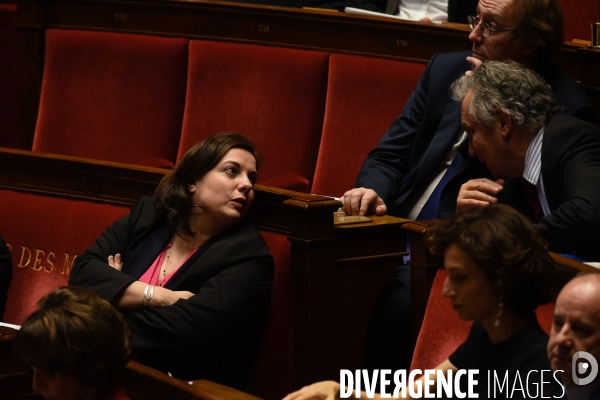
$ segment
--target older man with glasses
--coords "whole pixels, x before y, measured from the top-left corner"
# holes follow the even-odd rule
[[[461,185],[473,178],[492,178],[488,170],[475,158],[468,157],[467,136],[461,126],[461,106],[450,98],[449,88],[452,82],[486,60],[514,60],[538,72],[550,85],[557,101],[567,113],[597,124],[597,117],[592,104],[580,87],[561,69],[549,60],[549,56],[562,44],[564,19],[560,0],[479,0],[477,15],[468,18],[472,31],[468,37],[474,45],[470,52],[442,53],[432,56],[416,88],[399,116],[365,160],[353,188],[342,195],[343,209],[348,215],[387,214],[412,219],[441,218],[455,212],[458,193]],[[408,368],[411,356],[409,342],[410,276],[408,266],[399,265],[374,308],[368,335],[365,358],[365,368]],[[509,185],[505,185],[503,192],[510,196]]]

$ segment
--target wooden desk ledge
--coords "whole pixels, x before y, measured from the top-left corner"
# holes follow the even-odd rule
[[[258,400],[258,398],[248,394],[210,381],[202,380],[188,382],[177,379],[166,374],[136,362],[132,361],[128,364],[124,379],[127,393],[131,400],[161,400],[166,399],[189,400]]]

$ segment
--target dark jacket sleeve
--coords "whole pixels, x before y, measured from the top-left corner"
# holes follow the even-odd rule
[[[538,225],[539,232],[548,240],[549,249],[556,252],[579,252],[578,256],[592,260],[600,260],[600,251],[597,246],[600,241],[600,193],[597,186],[600,181],[600,129],[594,126],[565,115],[557,115],[547,127],[544,136],[542,155],[542,175],[545,190],[551,213],[542,219]]]
[[[429,76],[432,65],[438,55],[434,55],[428,64],[417,85],[407,102],[401,114],[393,123],[381,139],[376,148],[372,150],[364,161],[355,183],[355,187],[364,187],[372,189],[382,198],[388,209],[397,197],[397,191],[403,179],[410,172],[410,157],[413,150],[413,145],[420,127],[426,106],[429,87]]]
[[[7,299],[7,295],[9,287],[11,282],[12,276],[12,261],[11,256],[9,250],[2,237],[0,235],[0,321],[2,321],[5,309]]]
[[[128,245],[128,234],[127,230],[129,218],[129,215],[121,218],[108,227],[85,252],[77,257],[69,278],[70,285],[87,287],[95,292],[108,301],[112,301],[116,295],[136,280],[130,276],[113,268],[108,265],[108,256],[111,255],[121,254],[127,263]]]

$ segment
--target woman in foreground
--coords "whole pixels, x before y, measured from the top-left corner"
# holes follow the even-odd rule
[[[253,186],[257,179],[259,163],[256,150],[249,140],[237,134],[221,134],[209,138],[191,148],[172,171],[161,180],[154,197],[144,197],[133,207],[129,215],[118,220],[104,232],[88,250],[76,260],[68,283],[90,288],[121,310],[131,331],[133,353],[142,363],[182,379],[207,379],[242,389],[248,388],[265,325],[273,273],[273,260],[256,226],[245,219],[254,197]]]
[[[462,320],[475,321],[467,339],[450,357],[435,368],[448,377],[451,370],[453,377],[458,370],[478,369],[476,391],[480,398],[488,398],[487,371],[495,371],[502,381],[508,370],[509,389],[513,387],[518,370],[523,390],[514,391],[511,398],[526,398],[539,396],[540,374],[526,383],[527,375],[530,371],[550,370],[545,348],[549,337],[539,326],[534,312],[537,307],[550,299],[547,291],[554,266],[543,240],[524,217],[509,206],[496,204],[485,208],[473,210],[454,216],[431,230],[428,237],[431,253],[444,257],[444,265],[448,275],[444,285],[442,295],[451,301],[454,309]],[[284,400],[323,399],[340,399],[340,385],[332,380],[313,384],[288,395]],[[562,396],[562,389],[553,378],[551,372],[544,375],[544,396]],[[460,381],[461,392],[467,393],[466,377]],[[511,397],[505,391],[496,398]],[[429,391],[435,393],[435,387],[430,387]],[[355,398],[358,393],[353,393],[350,397]],[[366,393],[362,392],[361,397],[366,397]]]

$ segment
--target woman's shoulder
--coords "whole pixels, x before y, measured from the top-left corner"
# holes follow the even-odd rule
[[[132,207],[129,214],[129,225],[131,228],[142,225],[145,226],[164,225],[165,221],[158,209],[156,198],[153,196],[143,196]]]

